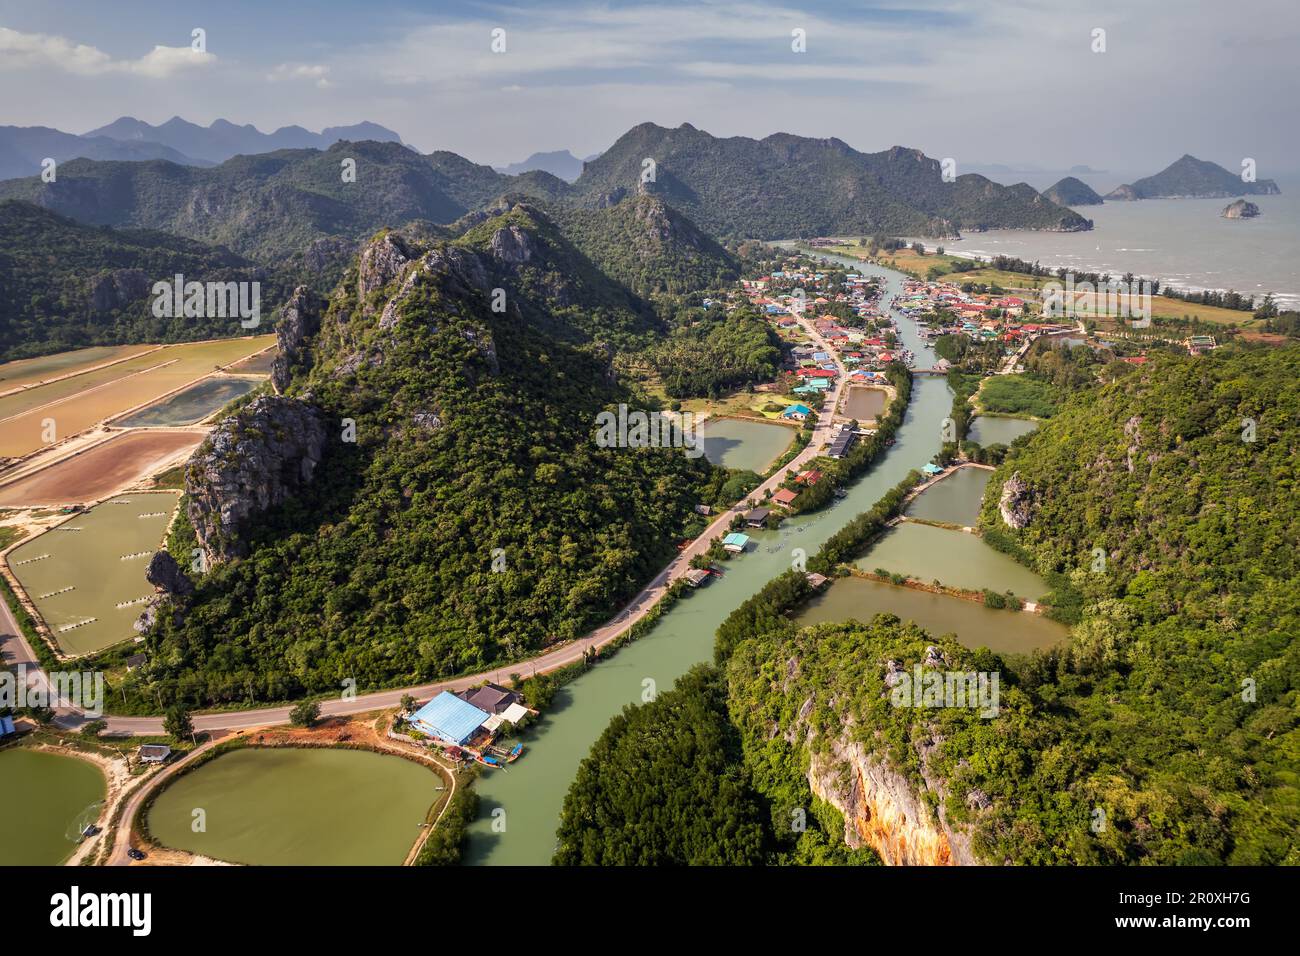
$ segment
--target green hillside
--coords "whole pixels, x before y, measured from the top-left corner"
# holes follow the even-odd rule
[[[547,325],[565,328],[591,288],[580,283],[555,287],[555,297],[492,312],[492,288],[514,276],[521,247],[558,255],[549,224],[518,206],[478,225],[455,244],[379,236],[334,293],[318,333],[304,344],[289,393],[319,408],[326,422],[355,421],[355,444],[331,437],[313,483],[244,532],[250,556],[218,565],[202,579],[188,613],[164,620],[148,639],[154,666],[126,689],[141,709],[179,698],[192,704],[279,699],[334,690],[347,675],[363,686],[403,683],[509,662],[576,635],[604,619],[673,556],[675,540],[701,520],[692,513],[714,471],[704,458],[687,459],[680,450],[601,448],[594,441],[597,413],[611,404],[637,400],[610,377],[605,351],[559,342],[527,317],[534,310],[553,309]],[[505,568],[493,571],[494,549],[500,549]]]
[[[0,201],[0,361],[87,346],[150,342],[175,342],[244,334],[237,321],[229,318],[157,318],[151,313],[153,283],[181,274],[198,281],[260,281],[263,315],[269,329],[271,309],[289,292],[293,281],[284,270],[269,270],[225,249],[153,231],[123,230],[84,225],[25,202]]]

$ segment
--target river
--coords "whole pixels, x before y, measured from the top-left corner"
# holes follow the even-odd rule
[[[912,470],[921,468],[941,447],[941,421],[950,413],[952,396],[944,379],[917,375],[908,411],[892,448],[834,504],[814,514],[787,520],[779,531],[754,532],[749,552],[727,563],[725,575],[670,608],[650,632],[563,688],[538,724],[525,735],[525,757],[507,769],[488,772],[475,785],[481,799],[478,819],[471,827],[467,863],[496,865],[547,864],[554,853],[556,830],[565,795],[582,759],[613,717],[626,706],[641,703],[647,686],[666,691],[691,666],[712,659],[714,633],[725,617],[772,578],[790,568],[795,547],[811,555],[848,520],[865,511]],[[900,335],[921,368],[932,364],[935,355],[909,320],[899,321]],[[900,291],[904,275],[840,258],[859,272],[886,277],[885,303]]]

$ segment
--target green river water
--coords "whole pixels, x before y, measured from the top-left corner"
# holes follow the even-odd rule
[[[848,520],[868,509],[911,470],[921,468],[941,447],[941,423],[951,410],[951,393],[942,377],[916,376],[909,409],[892,448],[833,505],[814,514],[787,520],[779,531],[754,532],[749,552],[727,563],[725,575],[676,603],[649,633],[564,687],[538,724],[525,735],[525,757],[507,769],[487,773],[475,784],[481,799],[479,817],[472,827],[466,862],[478,864],[547,864],[554,853],[556,828],[565,795],[580,763],[612,717],[628,705],[640,704],[649,681],[656,690],[667,690],[691,665],[712,659],[713,634],[726,616],[773,577],[790,568],[795,547],[810,555]],[[990,611],[977,604],[945,596],[927,595],[950,615],[954,627],[936,627],[936,631],[971,628],[986,636],[1051,624],[1028,614]],[[835,611],[844,619],[912,605],[918,592],[884,586],[891,599],[874,608],[843,591],[835,595]],[[933,362],[933,354],[909,321],[899,322],[900,334],[922,368]],[[901,289],[901,274],[844,260],[863,271],[887,276],[886,302]],[[1013,642],[1018,650],[1046,642],[1040,633]],[[974,537],[953,531],[992,556],[1001,557]]]
[[[106,794],[105,780],[99,769],[90,761],[24,747],[11,747],[0,752],[0,783],[4,796],[4,812],[0,813],[0,866],[55,865],[62,863],[76,848],[77,838],[85,825],[95,820]]]

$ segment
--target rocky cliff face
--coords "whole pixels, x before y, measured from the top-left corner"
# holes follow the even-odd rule
[[[145,297],[150,292],[150,282],[144,271],[137,269],[121,269],[102,274],[91,280],[89,290],[90,308],[97,312],[106,312],[121,308],[130,303]]]
[[[844,840],[851,847],[871,846],[887,865],[978,865],[967,834],[948,825],[941,810],[937,816],[919,796],[907,779],[867,752],[860,742],[833,741],[830,753],[813,755],[808,775],[809,785],[815,795],[836,807],[845,819]],[[943,795],[941,783],[927,779],[927,784],[938,793],[940,807]]]
[[[318,332],[325,302],[305,286],[298,286],[282,310],[281,319],[276,328],[278,352],[273,362],[270,375],[272,384],[278,394],[283,394],[290,382],[292,368],[301,358],[306,341]]]
[[[1015,472],[1003,485],[999,502],[999,511],[1003,521],[1009,526],[1018,530],[1025,528],[1031,523],[1036,506],[1036,497],[1021,476],[1019,472]]]
[[[267,396],[257,399],[219,423],[187,464],[185,478],[188,516],[210,565],[248,554],[246,534],[252,521],[269,509],[285,501],[311,482],[324,451],[326,434],[323,416],[317,408],[295,399]]]

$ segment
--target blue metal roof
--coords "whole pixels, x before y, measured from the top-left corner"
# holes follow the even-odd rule
[[[486,712],[449,692],[443,691],[411,717],[411,723],[423,732],[456,745],[462,745],[490,715]]]

